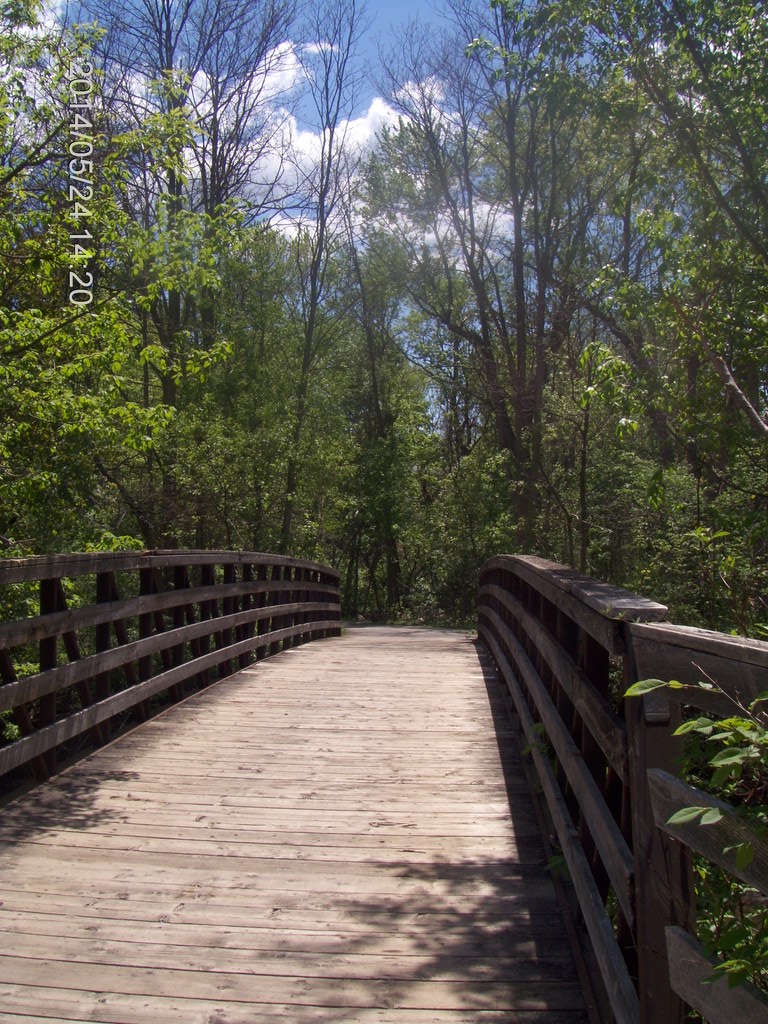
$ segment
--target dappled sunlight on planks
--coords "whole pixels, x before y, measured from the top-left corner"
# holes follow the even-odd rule
[[[187,700],[5,809],[0,829],[0,918],[6,937],[0,961],[0,1019],[192,1024],[255,1024],[275,1020],[402,1024],[508,1022],[583,1024],[588,1018],[517,752],[472,642],[460,632],[368,627],[278,655]]]

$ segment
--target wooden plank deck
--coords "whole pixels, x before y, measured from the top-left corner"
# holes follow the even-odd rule
[[[493,726],[497,703],[472,643],[459,631],[367,627],[282,653],[176,706],[1,811],[0,826],[0,1022],[100,1021],[127,1024],[257,1024],[275,1021],[378,1024],[585,1023],[588,1018],[556,896],[548,874],[523,774],[510,734]]]

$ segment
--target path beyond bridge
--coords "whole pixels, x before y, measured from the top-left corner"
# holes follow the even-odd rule
[[[444,630],[363,627],[275,655],[236,673],[164,712],[5,808],[0,819],[0,1022],[90,1021],[144,1024],[258,1024],[271,1021],[400,1024],[508,1022],[579,1024],[588,1020],[561,909],[548,871],[529,790],[490,663],[464,633]]]

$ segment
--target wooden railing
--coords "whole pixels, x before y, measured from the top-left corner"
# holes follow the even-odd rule
[[[679,807],[713,805],[718,802],[680,781],[682,741],[673,735],[686,702],[717,708],[694,684],[712,677],[726,693],[747,703],[768,688],[768,644],[663,623],[667,608],[541,559],[523,556],[498,556],[482,567],[479,588],[479,636],[489,649],[505,684],[511,713],[522,728],[599,967],[608,1008],[617,1024],[682,1024],[689,1005],[712,1024],[750,1024],[768,1020],[768,1002],[751,986],[729,989],[723,979],[712,985],[713,967],[697,942],[690,849],[697,851],[765,893],[768,882],[768,844],[752,834],[756,857],[747,870],[736,869],[734,854],[722,853],[742,832],[726,807],[720,832],[699,825],[669,826],[667,820]],[[638,698],[623,698],[628,685],[645,678],[675,679],[687,685],[682,690],[659,689]]]
[[[337,571],[317,563],[268,554],[246,552],[156,551],[58,555],[0,561],[0,658],[0,777],[16,780],[27,765],[39,779],[50,775],[60,763],[106,741],[127,716],[143,719],[152,713],[160,695],[172,702],[282,648],[340,633],[339,579]]]

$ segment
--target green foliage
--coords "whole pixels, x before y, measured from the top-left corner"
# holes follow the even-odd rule
[[[285,234],[246,220],[235,200],[203,213],[188,152],[208,142],[190,109],[190,80],[178,66],[156,74],[143,115],[104,107],[97,111],[89,264],[95,272],[95,302],[85,311],[66,307],[69,227],[62,154],[67,133],[65,49],[85,55],[100,33],[88,26],[64,36],[43,22],[37,4],[20,0],[0,10],[0,543],[6,556],[79,548],[101,550],[167,545],[277,549],[330,561],[342,571],[345,615],[471,626],[475,616],[477,567],[492,554],[521,550],[554,558],[665,601],[677,621],[763,636],[768,632],[768,453],[765,409],[768,392],[768,105],[764,86],[768,23],[760,4],[743,0],[681,0],[669,6],[644,0],[495,0],[474,26],[468,5],[458,5],[477,42],[447,54],[424,51],[390,98],[403,117],[384,133],[352,195],[333,194],[331,222],[312,222]],[[766,822],[766,718],[759,703],[723,718],[693,717],[685,723],[689,778]],[[701,861],[697,867],[703,929],[731,979],[768,974],[767,916],[752,894]],[[17,587],[0,611],[5,619],[33,614],[37,595]],[[677,818],[712,827],[720,812],[699,805]],[[746,843],[735,855],[745,865],[752,854]],[[655,680],[630,691],[677,684]]]
[[[525,548],[662,599],[679,621],[759,635],[768,622],[768,457],[745,401],[761,416],[768,387],[768,273],[766,266],[764,19],[748,0],[680,0],[674,22],[657,3],[505,0],[476,24],[478,43],[446,56],[427,52],[392,97],[404,116],[381,139],[352,195],[333,199],[350,237],[332,229],[318,251],[312,225],[291,235],[245,220],[236,201],[202,213],[189,152],[202,138],[190,110],[190,82],[178,66],[155,76],[143,114],[104,106],[97,113],[92,262],[97,299],[87,313],[66,308],[67,230],[62,153],[66,71],[59,34],[43,27],[34,4],[5,5],[0,50],[0,134],[6,159],[0,174],[0,536],[9,553],[119,544],[279,547],[331,560],[343,570],[347,614],[430,621],[472,622],[477,565],[499,551]],[[85,54],[99,36],[91,26],[65,38],[68,49]],[[723,383],[725,366],[742,395]]]
[[[12,712],[8,711],[0,712],[0,742],[13,742],[21,737],[21,732],[18,726],[12,720]]]
[[[768,714],[768,691],[745,706],[731,698],[736,714],[725,717],[701,716],[689,718],[675,732],[688,738],[685,775],[695,785],[728,801],[735,814],[743,815],[752,830],[763,838],[768,835]],[[720,959],[716,972],[726,975],[731,986],[748,980],[768,990],[768,909],[765,904],[765,896],[699,856],[695,862],[695,877],[698,901],[700,936],[709,952]],[[722,821],[723,813],[719,808],[691,805],[670,816],[669,824],[697,823],[704,828]],[[681,682],[646,679],[635,684],[625,692],[628,697],[639,696],[660,688],[683,690]],[[744,841],[723,851],[734,854],[738,868],[746,868],[754,858],[754,842]],[[725,697],[724,692],[713,682],[699,682],[699,689]]]
[[[697,858],[695,864],[695,875],[701,918],[701,939],[708,951],[722,960],[715,969],[716,973],[727,978],[728,985],[733,987],[745,981],[751,982],[764,990],[768,989],[768,912],[759,893]]]

